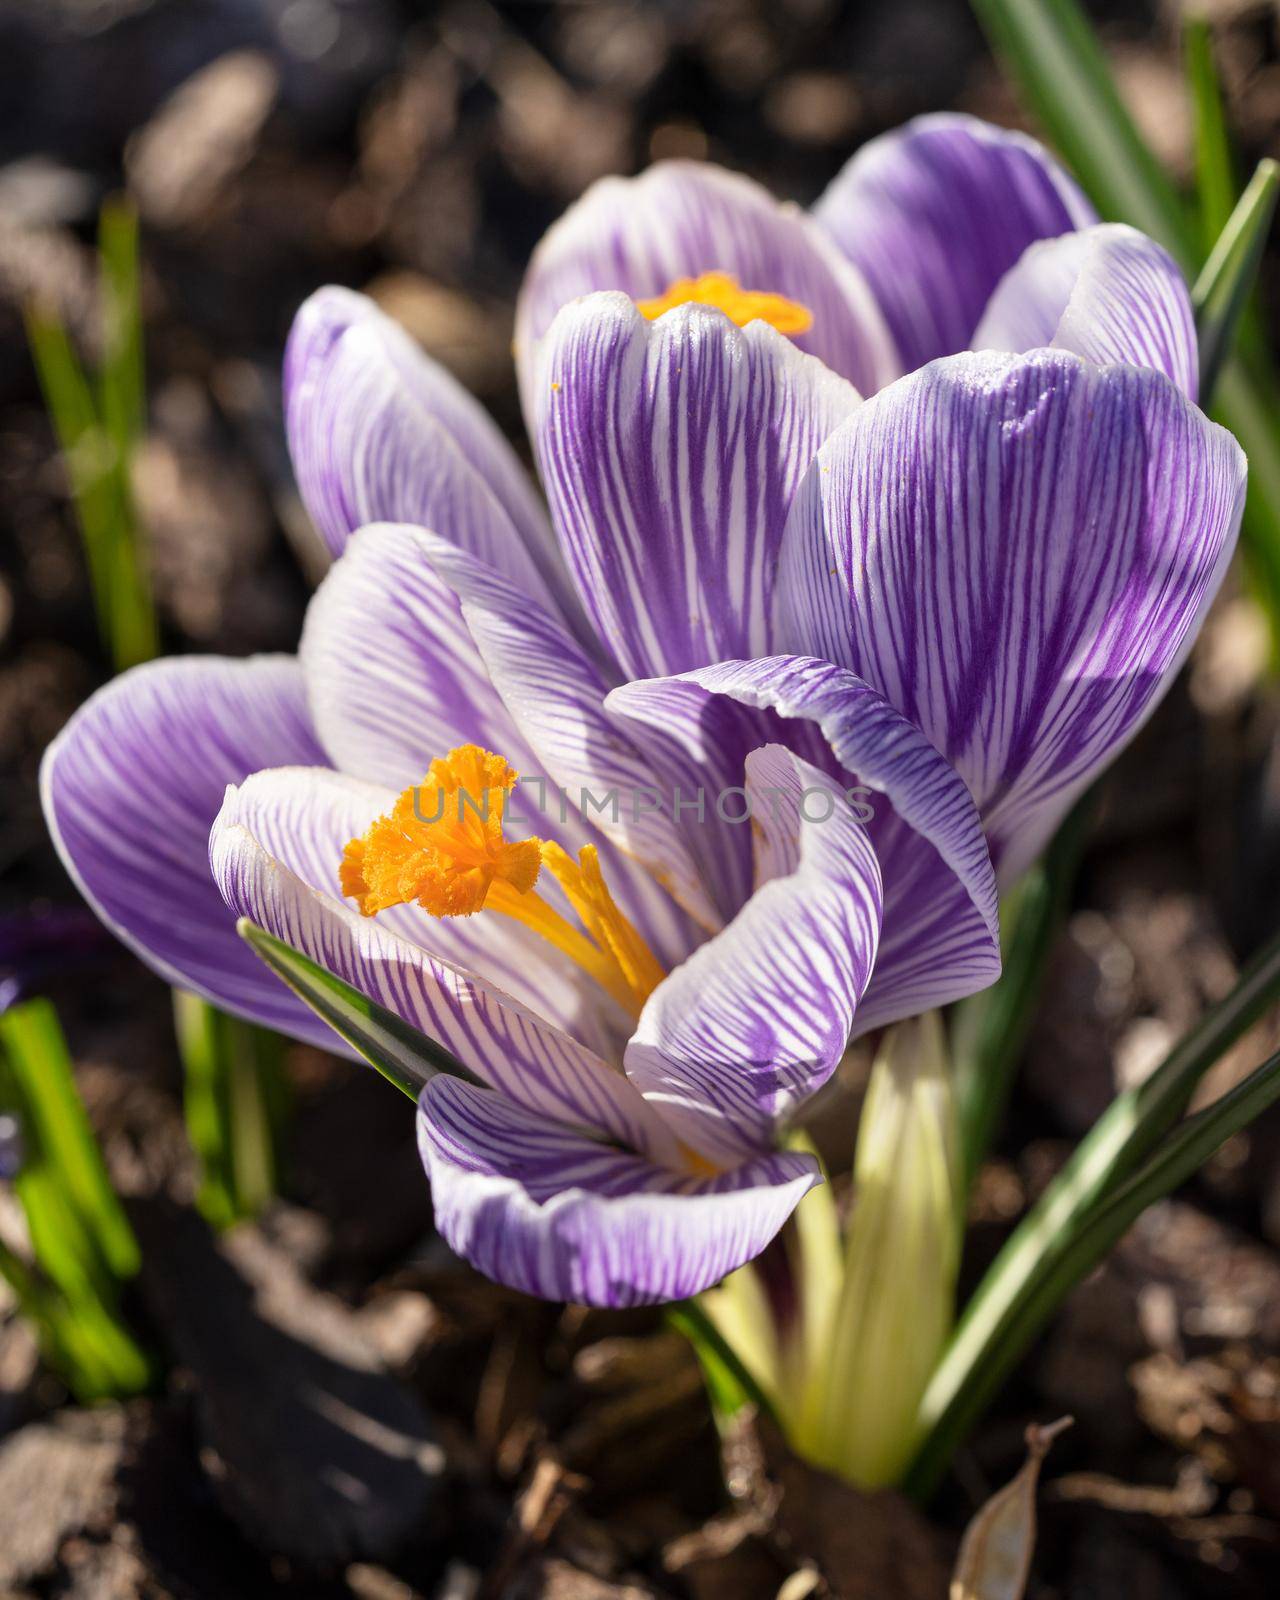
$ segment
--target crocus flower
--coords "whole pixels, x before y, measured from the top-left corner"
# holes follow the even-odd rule
[[[349,537],[309,611],[299,659],[160,661],[108,685],[77,716],[45,759],[47,813],[65,857],[99,911],[164,974],[230,1008],[309,1038],[324,1028],[246,957],[232,922],[243,913],[434,1036],[495,1092],[439,1077],[423,1093],[420,1135],[442,1233],[484,1272],[542,1295],[611,1304],[692,1294],[760,1251],[817,1175],[811,1157],[775,1148],[781,1126],[833,1071],[850,1034],[971,991],[998,972],[994,882],[977,812],[958,774],[885,699],[838,668],[800,658],[741,665],[741,685],[726,687],[715,762],[691,761],[683,741],[604,707],[623,673],[587,602],[567,619],[538,563],[548,540],[522,536],[495,490],[515,481],[507,446],[470,403],[367,302],[333,291],[305,307],[289,351],[290,413],[301,485],[319,525]],[[710,517],[729,567],[742,540],[767,550],[820,440],[858,403],[855,392],[765,323],[742,330],[717,311],[690,305],[651,323],[618,295],[582,313],[611,338],[624,329],[659,371],[682,369],[688,388],[678,414],[648,422],[654,541]],[[681,647],[718,657],[763,637],[772,563],[756,557],[732,586],[690,573]],[[486,820],[454,817],[455,796],[507,795],[514,771],[551,778],[554,800],[534,816],[540,845],[516,835],[503,799]],[[717,441],[703,487],[653,479],[677,454],[674,421],[685,438]],[[365,433],[374,379],[396,394],[406,426]],[[865,828],[836,785],[871,792],[875,817]],[[405,521],[352,527],[382,511]],[[541,515],[525,489],[521,515]]]
[[[676,294],[723,299],[725,278],[747,290],[772,290],[810,310],[811,322],[793,337],[868,396],[893,379],[939,357],[967,349],[995,288],[1031,244],[1096,224],[1097,215],[1074,181],[1035,140],[967,116],[934,113],[863,145],[808,213],[777,200],[748,178],[705,163],[673,161],[656,164],[636,179],[609,178],[594,184],[545,237],[533,255],[517,308],[517,354],[526,406],[532,405],[537,346],[565,302],[594,290],[618,289],[639,300]]]
[[[1234,538],[1244,475],[1238,450],[1165,374],[1137,365],[1159,341],[1183,359],[1186,293],[1149,240],[1105,237],[1021,284],[991,342],[1034,324],[1053,333],[1045,349],[952,356],[865,401],[845,373],[874,389],[902,358],[863,275],[814,224],[709,169],[655,210],[632,203],[660,268],[543,316],[561,236],[539,251],[521,307],[521,375],[551,521],[506,444],[469,397],[366,300],[326,290],[302,308],[286,357],[286,412],[300,491],[337,560],[309,609],[299,657],[163,662],[130,672],[85,705],[45,758],[45,809],[66,862],[101,915],[161,973],[242,1014],[317,1040],[326,1030],[252,959],[233,931],[245,914],[443,1043],[489,1090],[444,1077],[423,1092],[419,1132],[443,1236],[486,1273],[537,1294],[613,1305],[693,1294],[760,1251],[816,1177],[809,1157],[777,1148],[781,1131],[834,1068],[850,1034],[931,1009],[993,981],[999,966],[992,846],[1004,866],[1028,856],[1078,788],[1132,732],[1175,670]],[[1070,190],[1033,146],[992,136],[992,171],[1033,218]],[[532,842],[513,825],[516,772],[551,783]],[[619,274],[639,245],[609,237],[588,257]],[[718,215],[710,256],[682,244]],[[589,196],[561,230],[588,236]],[[845,799],[855,785],[872,799],[867,823]]]

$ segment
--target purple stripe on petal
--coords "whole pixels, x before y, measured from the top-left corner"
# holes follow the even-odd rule
[[[437,1228],[454,1250],[484,1274],[508,1286],[546,1299],[618,1307],[682,1300],[712,1285],[763,1250],[807,1191],[821,1181],[814,1158],[794,1153],[768,1154],[708,1179],[686,1176],[627,1152],[598,1144],[457,1080],[435,1079],[423,1093],[419,1119],[420,1150],[431,1182]]]
[[[998,286],[973,337],[973,349],[1020,352],[1047,346],[1070,351],[1096,364],[1121,363],[1160,370],[1194,401],[1198,385],[1198,348],[1191,300],[1180,270],[1164,248],[1133,228],[1111,223],[1032,244]]]
[[[1032,242],[1096,222],[1096,213],[1064,169],[1034,139],[963,115],[937,114],[919,118],[868,143],[853,157],[814,207],[814,217],[868,280],[900,350],[902,372],[966,348],[994,288]]]
[[[422,781],[432,760],[463,744],[474,743],[504,755],[517,770],[536,770],[536,762],[497,693],[463,619],[456,594],[437,575],[424,550],[424,535],[409,526],[378,524],[356,532],[309,604],[299,652],[320,737],[333,763],[342,770],[398,790]]]
[[[356,780],[287,771],[262,773],[228,794],[210,837],[210,862],[227,905],[314,960],[442,1044],[466,1066],[523,1110],[592,1129],[663,1161],[674,1157],[673,1137],[630,1084],[594,1052],[484,977],[410,941],[411,931],[442,928],[404,908],[372,918],[363,917],[327,889],[335,868],[328,840],[343,836],[360,805]],[[548,1010],[557,1003],[553,973],[532,969],[525,987],[544,986]]]
[[[517,309],[516,345],[522,392],[532,432],[536,348],[563,305],[599,290],[619,290],[633,300],[660,296],[675,280],[717,270],[733,275],[744,289],[776,292],[807,307],[813,316],[812,328],[794,341],[867,394],[875,391],[896,369],[892,342],[865,282],[820,229],[796,207],[780,204],[755,182],[707,163],[660,162],[635,179],[605,178],[594,185],[545,236],[531,259]]]
[[[1243,502],[1246,463],[1235,440],[1208,420],[1162,375],[1131,367],[1096,368],[1065,352],[1039,351],[1021,357],[967,353],[935,363],[869,401],[826,445],[797,500],[783,553],[793,646],[846,666],[876,687],[959,768],[978,804],[1004,882],[1032,861],[1075,796],[1135,733],[1179,667],[1233,549]]]
[[[240,938],[208,869],[208,832],[228,786],[259,767],[283,762],[324,762],[307,713],[301,670],[291,657],[262,656],[240,661],[215,657],[163,660],[135,668],[96,693],[79,709],[45,754],[40,778],[46,819],[60,855],[87,901],[110,928],[167,981],[198,992],[226,1009],[295,1035],[333,1045],[333,1035],[264,968]]]
[[[679,961],[696,940],[696,926],[717,927],[720,920],[703,887],[700,858],[692,842],[672,824],[670,803],[656,807],[655,775],[643,753],[604,713],[603,703],[610,681],[552,612],[532,603],[506,578],[422,530],[410,530],[425,560],[460,599],[463,617],[496,690],[535,758],[536,783],[522,784],[512,804],[529,833],[560,838],[569,848],[601,835],[601,861],[610,885],[661,961]]]
[[[299,311],[290,336],[285,363],[286,418],[290,448],[303,500],[332,553],[339,554],[350,534],[363,524],[385,521],[421,524],[489,561],[541,597],[561,582],[547,521],[514,452],[476,401],[367,298],[343,289],[327,288],[312,296]]]
[[[732,923],[673,972],[650,997],[625,1056],[626,1072],[684,1141],[719,1162],[740,1160],[770,1147],[782,1122],[829,1078],[845,1050],[856,1010],[874,967],[880,930],[882,887],[876,853],[841,789],[827,776],[778,745],[748,754],[743,775],[757,840],[758,888]]]
[[[740,329],[721,313],[702,306],[683,306],[650,323],[623,294],[596,294],[562,310],[542,344],[536,385],[534,435],[556,530],[583,605],[627,678],[675,672],[716,660],[767,653],[779,546],[793,494],[822,442],[859,404],[858,392],[762,321]]]
[[[956,1000],[993,982],[1001,970],[995,881],[978,813],[962,779],[914,725],[853,674],[824,661],[798,657],[777,657],[758,661],[724,663],[678,677],[624,685],[611,694],[606,707],[622,724],[647,730],[652,759],[658,763],[664,743],[705,765],[710,783],[740,783],[749,750],[766,743],[782,743],[851,788],[861,786],[871,793],[853,797],[871,809],[867,830],[880,864],[884,887],[883,927],[875,971],[855,1018],[858,1032]]]
[[[402,525],[373,525],[356,533],[310,603],[300,653],[321,739],[338,768],[398,790],[422,782],[432,759],[469,742],[502,754],[522,776],[506,811],[512,832],[554,839],[573,851],[588,840],[599,843],[607,880],[664,964],[681,960],[697,939],[697,929],[649,875],[618,847],[635,843],[630,819],[634,791],[651,779],[636,753],[627,751],[601,711],[606,684],[561,621],[504,578],[431,533]],[[669,836],[645,813],[639,831],[649,830],[665,867],[672,857]],[[697,868],[687,858],[683,877],[692,892],[697,890]]]

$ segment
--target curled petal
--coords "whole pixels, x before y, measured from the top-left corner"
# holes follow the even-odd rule
[[[456,593],[437,574],[426,553],[428,541],[417,528],[381,523],[356,531],[320,586],[308,607],[299,653],[320,738],[333,763],[342,770],[398,790],[420,781],[433,759],[470,742],[504,755],[517,770],[535,770],[536,763],[493,685],[461,613]]]
[[[289,444],[303,500],[330,550],[336,555],[357,527],[376,521],[403,521],[424,525],[506,571],[541,596],[555,580],[556,558],[545,516],[513,451],[477,402],[369,299],[347,290],[326,287],[311,297],[296,316],[285,357],[285,402]]]
[[[1021,352],[1044,346],[1067,350],[1100,365],[1119,363],[1152,368],[1165,374],[1194,401],[1198,384],[1198,351],[1191,299],[1178,266],[1164,248],[1132,227],[1116,224],[1095,227],[1032,244],[996,288],[972,341],[973,349]]]
[[[867,394],[876,390],[895,370],[892,342],[864,281],[828,238],[798,208],[780,204],[752,180],[705,163],[660,162],[635,179],[606,178],[596,183],[547,233],[531,259],[517,309],[516,349],[526,413],[533,425],[532,389],[537,373],[537,347],[563,305],[598,290],[619,290],[634,300],[659,297],[678,279],[721,270],[736,278],[743,289],[779,294],[807,308],[813,324],[794,341]]]
[[[854,156],[816,204],[813,215],[869,282],[899,348],[901,371],[910,371],[937,357],[965,349],[997,284],[1032,242],[1094,223],[1097,216],[1075,183],[1042,146],[1029,137],[963,115],[937,114],[920,117],[868,143]]]
[[[868,836],[844,795],[827,775],[777,745],[747,755],[743,785],[757,839],[759,887],[732,923],[673,972],[650,997],[625,1055],[626,1072],[682,1139],[719,1162],[741,1160],[769,1147],[784,1119],[827,1080],[841,1058],[875,962],[882,907],[881,871]]]
[[[564,308],[543,342],[536,388],[534,434],[554,522],[583,605],[627,678],[675,672],[716,660],[767,652],[780,541],[793,494],[823,441],[860,401],[856,390],[762,321],[741,328],[704,305],[682,306],[651,323],[621,294],[595,294]]]
[[[225,903],[418,1028],[520,1108],[574,1126],[584,1126],[657,1159],[674,1158],[672,1136],[629,1083],[594,1052],[544,1018],[543,1013],[566,1010],[572,999],[559,991],[554,969],[528,964],[520,987],[537,992],[538,1010],[521,1002],[492,979],[494,951],[484,951],[485,976],[414,943],[414,933],[446,941],[454,931],[407,908],[366,919],[336,897],[337,863],[343,842],[367,813],[371,787],[337,775],[295,769],[260,773],[228,794],[210,835],[210,862]]]
[[[1019,357],[971,353],[935,363],[868,402],[824,447],[796,503],[783,552],[792,645],[846,666],[880,690],[962,772],[978,804],[1004,882],[1030,863],[1076,795],[1132,736],[1172,680],[1231,555],[1242,509],[1246,462],[1235,440],[1208,420],[1161,374],[1130,367],[1096,368],[1067,353],[1043,350]]]
[[[423,530],[390,530],[386,538],[406,539],[457,598],[463,619],[493,687],[534,756],[515,803],[530,832],[558,837],[575,849],[581,838],[573,830],[583,823],[609,842],[601,857],[607,879],[656,953],[667,963],[682,959],[695,937],[694,924],[717,927],[720,917],[707,899],[694,846],[658,804],[653,771],[642,750],[605,715],[602,702],[611,682],[555,613],[532,602],[511,581]],[[382,530],[370,530],[369,538],[384,536]]]
[[[768,1154],[711,1177],[691,1177],[627,1152],[587,1140],[493,1095],[452,1079],[436,1079],[423,1092],[419,1120],[419,1145],[431,1183],[437,1228],[453,1248],[480,1271],[505,1285],[547,1299],[619,1307],[679,1300],[702,1291],[760,1253],[806,1192],[821,1181],[813,1157],[792,1153]]]
[[[335,1045],[331,1032],[265,970],[241,940],[208,869],[208,836],[226,788],[265,764],[324,761],[308,716],[301,670],[291,657],[263,656],[240,661],[215,657],[164,660],[140,666],[109,683],[82,706],[47,750],[40,775],[46,823],[67,869],[100,918],[153,969],[170,982],[192,990],[230,1011],[289,1033]]]
[[[697,762],[709,787],[742,784],[748,752],[764,743],[781,743],[836,779],[863,813],[883,878],[883,925],[874,972],[855,1017],[858,1033],[947,1003],[993,983],[1001,970],[995,881],[979,816],[962,779],[917,728],[860,679],[824,660],[779,656],[759,661],[723,663],[673,678],[624,685],[611,694],[606,706],[623,725],[646,730],[655,764],[666,746]],[[748,829],[731,829],[740,840]]]

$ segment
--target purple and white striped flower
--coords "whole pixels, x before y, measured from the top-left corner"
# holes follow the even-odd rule
[[[863,146],[809,212],[779,202],[751,180],[707,164],[675,161],[656,164],[637,178],[598,181],[545,236],[532,258],[519,301],[516,346],[526,404],[533,400],[537,348],[566,302],[599,289],[618,289],[638,300],[664,295],[675,281],[726,273],[747,289],[774,291],[809,309],[813,322],[795,341],[869,396],[886,383],[937,358],[968,349],[996,287],[1033,243],[1087,228],[1099,220],[1087,199],[1062,167],[1033,139],[966,116],[946,113],[923,116]]]
[[[298,658],[163,661],[125,675],[84,706],[45,757],[46,816],[68,866],[102,918],[168,979],[296,1036],[333,1042],[325,1027],[248,954],[233,925],[244,914],[444,1044],[489,1090],[441,1077],[423,1092],[420,1137],[443,1235],[484,1272],[536,1294],[612,1305],[687,1296],[759,1253],[817,1176],[809,1157],[778,1149],[779,1132],[834,1069],[850,1035],[944,1004],[991,982],[1000,970],[992,851],[1007,871],[1029,858],[1079,786],[1130,736],[1175,671],[1234,541],[1244,478],[1240,451],[1190,403],[1184,289],[1141,236],[1096,229],[1051,257],[1024,246],[1085,219],[1068,182],[1030,142],[946,122],[900,135],[904,177],[861,155],[812,221],[713,169],[674,169],[587,197],[537,253],[520,311],[521,378],[551,518],[484,412],[367,300],[324,290],[300,312],[286,359],[287,422],[302,496],[337,560],[310,606]],[[993,351],[950,356],[881,389],[925,336],[908,299],[889,304],[869,264],[842,254],[836,200],[845,191],[888,240],[915,203],[928,230],[934,135],[974,146],[958,167],[994,214],[1007,194],[1006,238],[977,259],[992,305],[936,309],[934,338],[964,342],[981,324]],[[510,836],[510,812],[457,829],[417,815],[412,786],[509,788],[517,771],[545,783],[535,846]],[[865,825],[844,798],[856,785],[872,802]],[[927,294],[926,252],[903,265]]]

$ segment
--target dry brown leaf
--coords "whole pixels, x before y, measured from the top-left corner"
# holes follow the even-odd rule
[[[1015,1478],[990,1498],[971,1521],[962,1541],[950,1587],[950,1600],[1021,1600],[1025,1590],[1035,1543],[1036,1523],[1035,1497],[1040,1466],[1054,1438],[1072,1424],[1068,1416],[1048,1426],[1027,1428],[1028,1459]]]

